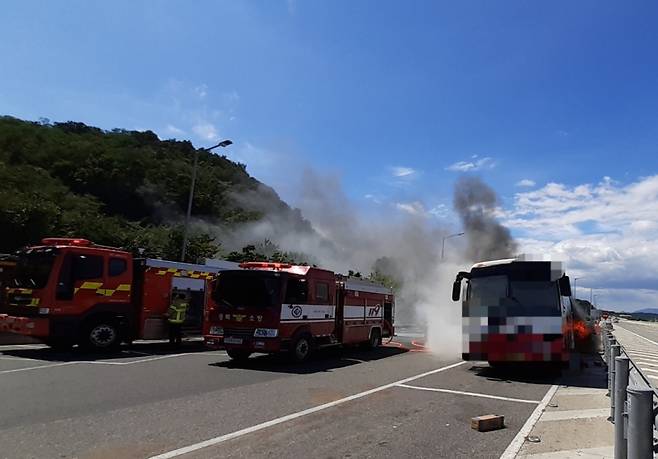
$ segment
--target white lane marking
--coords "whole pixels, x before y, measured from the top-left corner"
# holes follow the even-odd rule
[[[214,355],[219,356],[223,356],[227,355],[225,352],[221,353],[207,353],[184,353],[167,355],[126,362],[114,362],[92,361],[83,361],[78,363],[86,364],[107,365],[130,365],[160,360],[171,358],[191,355],[200,356]]]
[[[651,343],[655,345],[656,346],[658,346],[658,342],[656,342],[650,339],[636,333],[624,328],[625,327],[619,327],[623,330]]]
[[[403,384],[398,384],[398,388],[399,387],[424,391],[438,392],[445,393],[470,396],[493,399],[516,402],[534,404],[540,403],[540,401],[535,400],[521,399],[478,393],[469,392],[445,389],[437,388],[431,388],[419,386],[415,386]]]
[[[1,351],[7,350],[28,349],[46,349],[47,347],[46,345],[40,344],[25,344],[21,345],[15,344],[17,345],[1,345],[0,348]]]
[[[35,361],[35,359],[26,358],[22,357],[7,357],[3,355],[0,355],[0,360],[4,360],[23,361]]]
[[[499,458],[502,459],[515,459],[522,446],[526,437],[530,432],[541,416],[547,405],[555,394],[559,386],[557,385],[553,385],[549,389],[535,409],[509,445]]]
[[[650,358],[654,358],[658,359],[658,353],[633,350],[629,350],[625,352],[629,355],[636,355],[640,357]]]
[[[54,364],[37,366],[33,367],[21,368],[9,370],[4,370],[0,371],[0,374],[4,374],[20,372],[27,371],[35,370],[39,369],[56,367],[76,364],[77,362],[65,362],[61,363],[58,363]]]
[[[638,365],[643,366],[651,366],[658,367],[658,363],[655,362],[657,361],[647,361],[640,359],[633,359],[633,362]]]
[[[647,372],[658,373],[658,370],[656,369],[646,368],[645,369],[643,365],[640,365],[641,368],[643,372]]]
[[[467,363],[466,361],[462,361],[456,363],[384,385],[340,399],[293,413],[233,432],[180,448],[151,457],[150,459],[169,459],[193,452],[211,446],[216,445],[241,436],[265,429],[272,426],[284,423],[288,421],[320,411],[385,390],[392,388],[398,385],[451,369]]]
[[[127,362],[114,362],[92,361],[78,361],[64,362],[53,364],[49,364],[38,366],[8,370],[4,370],[0,371],[0,374],[5,374],[18,372],[35,370],[70,365],[101,365],[116,366],[129,365],[148,362],[170,358],[192,355],[214,356],[221,356],[228,355],[225,353],[213,353],[211,352],[174,354]]]

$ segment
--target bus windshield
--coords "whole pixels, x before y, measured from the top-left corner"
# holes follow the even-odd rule
[[[507,298],[508,284],[508,280],[507,276],[491,276],[471,279],[469,285],[468,301],[470,306],[492,306],[499,305],[502,299]]]
[[[280,302],[281,280],[280,275],[274,273],[262,272],[234,271],[236,272],[224,272],[219,274],[213,294],[213,298],[219,305],[231,307],[268,307],[275,306]]]
[[[557,287],[556,282],[546,281],[509,281],[508,276],[489,276],[473,278],[469,283],[467,301],[467,315],[472,316],[553,316],[561,314]]]
[[[51,270],[56,256],[55,249],[49,248],[47,249],[33,250],[29,250],[19,254],[13,283],[17,287],[35,289],[40,289],[45,287],[49,279]]]
[[[510,286],[511,292],[511,297],[523,305],[534,307],[548,307],[557,305],[557,291],[555,282],[543,281],[530,281],[516,282],[512,281]]]

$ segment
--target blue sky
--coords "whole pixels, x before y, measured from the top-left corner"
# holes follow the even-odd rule
[[[26,119],[77,120],[105,128],[152,129],[162,138],[191,139],[196,146],[207,146],[220,137],[236,142],[227,155],[248,164],[248,169],[294,203],[293,165],[310,165],[320,172],[339,176],[348,197],[359,207],[444,215],[455,179],[464,172],[481,175],[502,197],[501,217],[530,248],[552,251],[561,243],[614,233],[629,238],[628,220],[644,221],[638,242],[653,240],[656,217],[650,208],[608,229],[610,202],[595,216],[582,202],[600,202],[611,195],[629,198],[658,172],[658,3],[651,1],[508,2],[366,1],[106,1],[33,2],[5,1],[0,19],[0,112]],[[541,230],[574,209],[578,211],[560,237]],[[605,243],[625,261],[625,250],[609,241]],[[647,284],[658,292],[657,275]],[[574,199],[569,207],[549,206]],[[639,203],[655,196],[640,193]]]

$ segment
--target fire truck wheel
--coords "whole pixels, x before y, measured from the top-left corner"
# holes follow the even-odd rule
[[[89,350],[96,351],[113,351],[117,349],[121,342],[119,326],[117,322],[111,318],[107,318],[94,321],[85,327],[83,339],[83,346]]]
[[[307,334],[302,334],[295,339],[292,346],[291,351],[291,355],[292,359],[296,362],[303,362],[307,360],[311,354],[313,349],[312,346],[311,336]]]
[[[237,362],[241,362],[245,361],[250,357],[251,353],[247,351],[242,350],[230,349],[232,350],[227,350],[227,353],[230,359]]]
[[[370,337],[368,344],[368,347],[373,348],[375,348],[381,345],[381,333],[379,329],[376,328],[371,330]]]

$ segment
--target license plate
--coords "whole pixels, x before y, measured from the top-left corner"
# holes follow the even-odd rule
[[[229,344],[241,344],[243,343],[243,339],[241,338],[231,337],[227,337],[224,339],[224,343]]]

